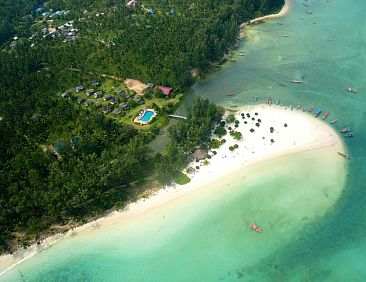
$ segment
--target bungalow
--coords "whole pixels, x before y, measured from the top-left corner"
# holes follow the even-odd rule
[[[205,150],[201,148],[197,148],[192,154],[190,154],[189,158],[193,160],[199,161],[202,160],[206,159],[207,155],[208,155],[206,150]]]
[[[69,92],[65,92],[61,94],[61,97],[64,98],[69,98],[70,97],[70,93]]]
[[[81,104],[85,99],[83,97],[79,97],[77,100],[78,104]]]
[[[150,14],[155,14],[155,10],[151,8],[149,9],[147,9],[147,13]]]
[[[110,104],[114,105],[119,103],[119,98],[117,97],[112,97],[110,101]]]
[[[97,108],[101,107],[101,103],[97,102],[94,104],[95,109],[96,108]]]
[[[86,95],[89,96],[93,95],[95,93],[94,89],[89,89],[86,91]]]
[[[105,105],[102,109],[102,112],[105,114],[109,113],[110,111],[111,113],[111,108],[108,104],[106,107]]]
[[[124,93],[126,94],[124,95],[126,99],[128,99],[132,96],[128,93]]]
[[[120,94],[124,94],[124,91],[122,89],[118,88],[116,88],[115,91],[116,93],[122,95]]]
[[[118,109],[114,109],[112,113],[112,114],[116,115],[120,115],[122,112],[122,110],[117,108]]]
[[[137,103],[141,103],[142,101],[142,97],[139,95],[134,95],[136,96],[132,99]]]
[[[103,98],[104,101],[109,101],[112,97],[112,96],[107,94],[107,96],[106,94]]]
[[[120,102],[119,107],[125,110],[129,109],[129,107],[127,103],[121,103]]]
[[[173,89],[171,87],[161,86],[157,86],[157,88],[161,90],[164,95],[168,96],[171,92]]]
[[[80,92],[84,90],[84,87],[81,85],[80,85],[76,87],[75,91],[79,93]]]
[[[147,84],[147,88],[152,88],[150,89],[154,88],[155,85],[153,83],[149,82]]]
[[[94,93],[93,97],[96,99],[101,98],[103,96],[102,91],[98,91]]]
[[[130,9],[132,9],[136,8],[138,4],[137,0],[127,0],[126,3],[126,7]]]
[[[87,106],[87,107],[91,105],[92,103],[93,102],[89,99],[88,98],[85,102],[85,106]]]
[[[95,87],[100,86],[100,82],[99,82],[95,80],[94,80],[90,82],[92,86],[97,86]]]

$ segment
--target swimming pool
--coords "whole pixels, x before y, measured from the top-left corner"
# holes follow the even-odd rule
[[[146,123],[150,121],[151,121],[151,120],[154,116],[154,112],[150,111],[145,111],[143,115],[139,118],[139,121],[146,122]]]

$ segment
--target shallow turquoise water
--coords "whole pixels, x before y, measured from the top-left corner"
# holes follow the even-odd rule
[[[245,57],[237,56],[238,62],[225,65],[223,70],[209,75],[206,79],[195,86],[194,94],[186,100],[187,105],[195,95],[206,97],[219,104],[234,107],[253,102],[253,97],[257,95],[262,103],[266,97],[280,98],[284,105],[314,105],[331,112],[329,119],[338,118],[337,129],[350,126],[356,137],[346,141],[351,160],[347,169],[347,178],[341,198],[337,202],[329,191],[343,187],[336,169],[339,159],[321,154],[299,154],[283,158],[266,164],[258,171],[258,167],[239,175],[230,183],[222,183],[213,186],[208,190],[190,196],[189,201],[177,201],[158,211],[150,212],[143,217],[127,225],[116,226],[94,231],[91,236],[81,235],[62,241],[0,277],[0,281],[128,281],[236,281],[240,279],[247,281],[364,281],[366,277],[366,220],[366,198],[365,194],[366,168],[364,163],[366,130],[365,126],[366,114],[366,41],[366,1],[356,0],[307,1],[310,8],[303,6],[303,1],[296,0],[293,12],[285,17],[248,29],[247,39],[242,41],[241,48],[246,51]],[[257,236],[248,230],[247,225],[253,221],[258,223],[267,231]],[[358,94],[349,94],[344,89],[350,85],[360,90]],[[303,84],[291,84],[291,79],[302,79]],[[318,214],[322,207],[330,206],[327,213]],[[229,92],[236,93],[232,98],[225,95]]]

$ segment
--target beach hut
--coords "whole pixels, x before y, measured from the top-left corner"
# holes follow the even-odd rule
[[[191,159],[198,161],[206,159],[207,155],[207,151],[201,148],[197,148],[190,156]]]

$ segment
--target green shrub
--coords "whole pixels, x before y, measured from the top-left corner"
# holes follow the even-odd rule
[[[175,182],[180,185],[183,185],[189,183],[191,180],[187,175],[181,172],[178,172],[176,176],[175,177]]]
[[[227,133],[226,129],[220,126],[219,126],[215,129],[214,133],[221,138],[223,136],[227,134]]]
[[[242,135],[241,132],[232,131],[230,134],[235,140],[241,140],[242,139]]]
[[[235,115],[233,114],[229,114],[226,119],[226,122],[229,123],[233,123],[235,120]]]

